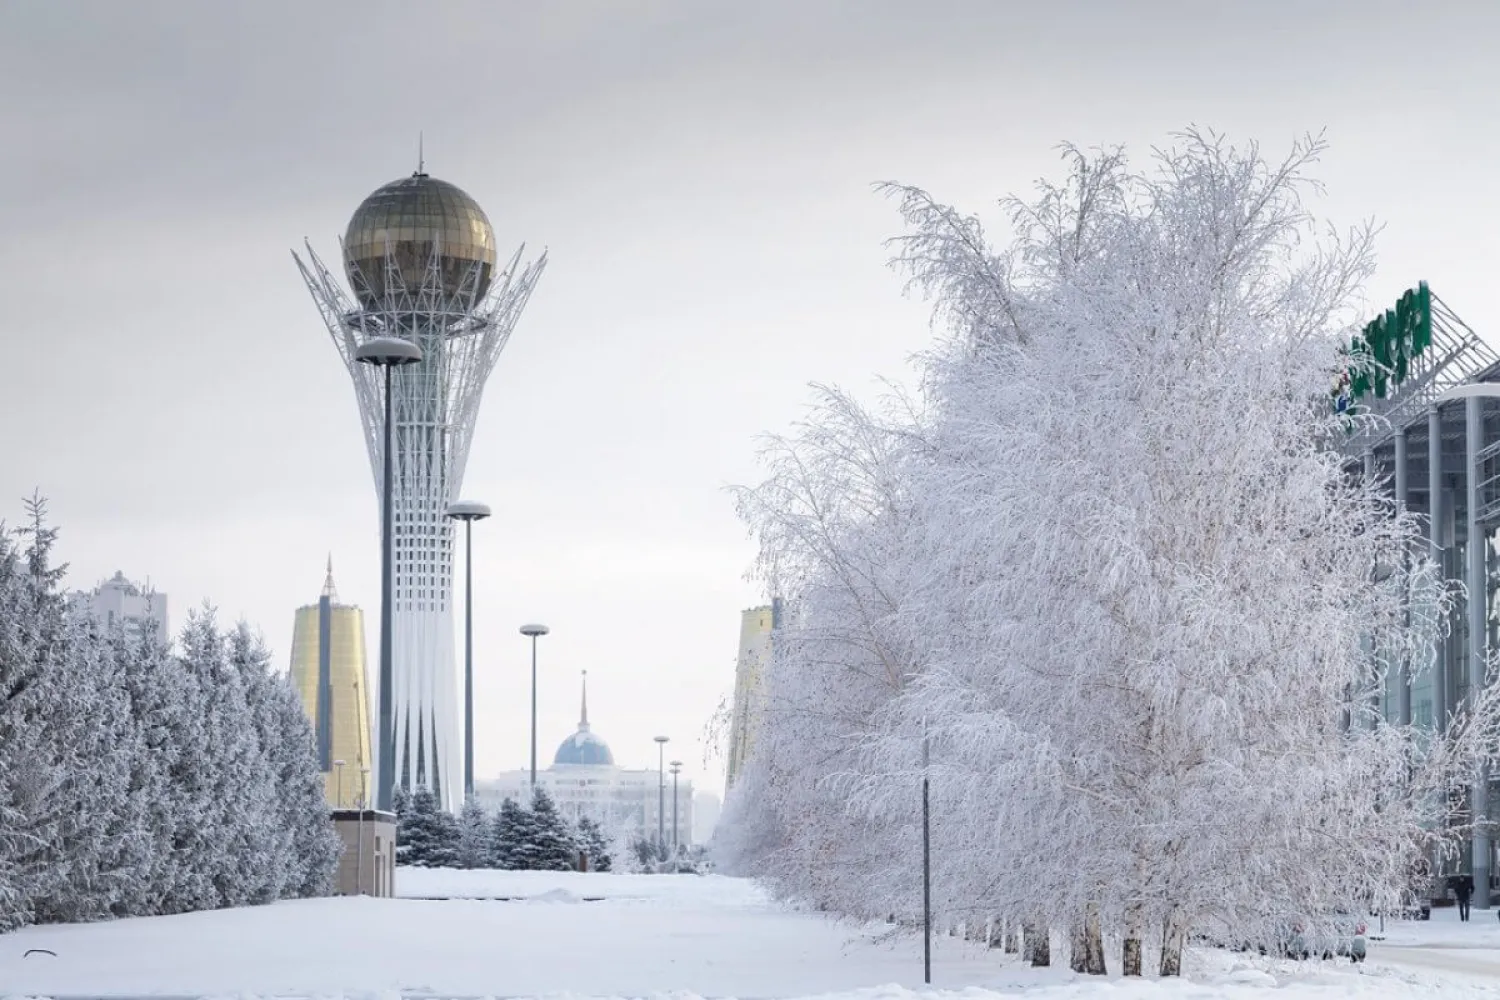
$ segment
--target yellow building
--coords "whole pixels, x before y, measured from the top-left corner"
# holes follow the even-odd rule
[[[758,694],[764,668],[769,661],[772,635],[780,620],[781,602],[777,598],[772,604],[743,610],[742,616],[726,770],[726,787],[731,787],[743,766],[754,738]]]
[[[300,697],[316,735],[327,800],[334,809],[358,807],[362,801],[372,797],[368,769],[372,766],[363,615],[359,607],[340,604],[333,582],[330,557],[327,576],[319,602],[297,609],[292,644],[290,678]]]

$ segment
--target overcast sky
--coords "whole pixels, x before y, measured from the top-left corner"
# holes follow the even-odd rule
[[[552,262],[488,384],[462,493],[496,509],[476,531],[477,774],[524,765],[527,753],[526,620],[542,620],[542,762],[575,725],[579,670],[589,669],[592,722],[623,765],[654,766],[657,732],[709,787],[721,782],[721,765],[703,763],[702,725],[731,685],[740,611],[765,597],[744,575],[754,554],[723,487],[755,478],[755,436],[796,420],[812,380],[872,391],[876,374],[899,376],[930,337],[925,306],[906,300],[881,247],[900,221],[870,183],[894,178],[975,212],[1057,170],[1056,143],[1126,143],[1141,159],[1173,130],[1197,122],[1282,151],[1298,133],[1328,128],[1325,213],[1346,224],[1372,216],[1386,225],[1372,301],[1382,304],[1421,278],[1487,337],[1500,321],[1493,290],[1500,226],[1500,60],[1493,59],[1500,4],[1293,0],[1257,3],[972,0],[734,2],[195,2],[0,0],[0,401],[0,516],[13,521],[33,488],[49,496],[74,586],[90,586],[119,568],[168,592],[175,625],[202,600],[260,627],[284,668],[295,607],[316,599],[330,550],[342,597],[363,605],[374,659],[379,588],[377,503],[351,386],[288,253],[306,236],[331,263],[350,213],[371,189],[412,172],[422,130],[429,172],[473,194],[494,222],[502,257],[523,241]]]

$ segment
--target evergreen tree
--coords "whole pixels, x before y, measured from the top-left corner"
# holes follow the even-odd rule
[[[490,855],[492,867],[508,870],[518,870],[522,868],[522,845],[529,843],[532,837],[533,822],[531,813],[510,798],[506,798],[491,824]]]
[[[437,868],[460,868],[460,851],[461,831],[458,819],[451,813],[445,810],[438,810],[436,820],[436,837],[429,855],[428,867]]]
[[[492,828],[490,816],[472,795],[466,800],[458,817],[457,867],[468,869],[486,868],[493,867]]]
[[[342,845],[331,825],[313,733],[294,690],[285,676],[272,676],[270,658],[262,640],[242,621],[229,636],[229,659],[243,679],[261,751],[268,764],[273,782],[273,797],[269,804],[271,848],[277,859],[274,866],[279,880],[273,887],[278,899],[329,895]]]
[[[231,636],[218,631],[214,612],[206,604],[203,613],[206,627],[214,630],[215,639],[210,655],[189,665],[199,671],[207,693],[210,748],[216,763],[212,786],[217,825],[225,837],[216,883],[224,905],[233,906],[271,902],[280,897],[283,855],[278,852],[280,818],[276,810],[277,793],[271,766],[261,742],[239,664],[234,661]],[[253,656],[253,650],[246,648],[245,656]]]
[[[49,562],[56,532],[46,525],[42,501],[29,503],[30,525],[20,530],[0,528],[0,933],[31,921],[76,921],[266,902],[281,896],[328,893],[340,846],[328,820],[311,732],[294,693],[284,679],[271,677],[265,647],[243,626],[227,637],[216,628],[211,610],[192,614],[182,634],[183,656],[174,656],[153,636],[127,637],[121,627],[101,628],[61,595],[62,570]]]
[[[577,838],[579,849],[587,855],[589,870],[603,872],[611,871],[612,857],[608,841],[598,824],[588,816],[581,816],[577,824]]]
[[[67,872],[55,846],[67,825],[67,796],[61,793],[69,768],[77,764],[76,756],[58,735],[53,719],[67,697],[62,684],[66,646],[64,614],[56,590],[60,572],[47,564],[55,533],[44,525],[44,504],[37,498],[27,504],[33,525],[17,533],[30,536],[28,549],[21,554],[11,536],[4,537],[0,551],[0,820],[0,933],[32,921],[34,900],[64,890]]]
[[[141,750],[139,734],[112,650],[88,619],[69,613],[62,656],[66,664],[67,696],[51,699],[44,736],[50,746],[33,748],[41,755],[64,764],[55,793],[61,806],[49,849],[56,860],[46,884],[35,888],[31,918],[39,922],[73,922],[100,919],[115,913],[128,888],[149,866],[150,849],[143,796],[131,787],[131,772]]]
[[[436,796],[428,787],[422,786],[412,793],[404,815],[399,818],[397,834],[397,864],[414,867],[451,867],[456,861],[457,828],[438,807]]]
[[[566,821],[557,811],[551,798],[544,789],[539,788],[534,792],[531,810],[532,827],[529,838],[521,842],[516,853],[517,869],[565,871],[576,869],[577,848],[573,835]]]
[[[117,915],[132,916],[165,912],[167,896],[180,879],[181,858],[175,849],[178,794],[170,783],[171,770],[180,758],[175,701],[177,670],[165,647],[150,635],[128,638],[118,629],[109,639],[139,738],[140,753],[132,762],[130,786],[141,802],[141,832],[149,846],[142,876],[128,885],[119,901]]]

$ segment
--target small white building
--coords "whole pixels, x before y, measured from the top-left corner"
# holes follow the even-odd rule
[[[143,634],[152,634],[162,643],[170,642],[167,596],[150,588],[149,584],[142,586],[127,580],[122,572],[117,571],[114,576],[103,582],[91,592],[76,592],[75,598],[102,627],[109,629],[120,626],[128,636],[137,637]]]
[[[654,769],[626,769],[616,766],[610,748],[589,726],[585,677],[579,728],[558,747],[551,766],[537,772],[537,785],[547,791],[564,817],[575,823],[583,815],[595,820],[610,839],[635,834],[655,842],[658,831],[658,815],[662,816],[661,828],[668,843],[690,846],[694,843],[694,793],[691,781],[679,777],[675,786],[676,832],[674,837],[674,776]],[[530,799],[530,771],[525,769],[499,773],[493,780],[475,780],[475,796],[486,809],[496,810],[507,797],[525,805]]]

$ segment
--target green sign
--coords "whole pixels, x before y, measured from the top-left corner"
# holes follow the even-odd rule
[[[1336,408],[1342,412],[1355,402],[1373,392],[1377,398],[1386,398],[1389,389],[1401,384],[1409,374],[1411,363],[1432,344],[1431,294],[1426,282],[1421,282],[1418,286],[1405,292],[1394,307],[1366,325],[1345,351],[1350,360],[1348,370],[1334,390]]]

